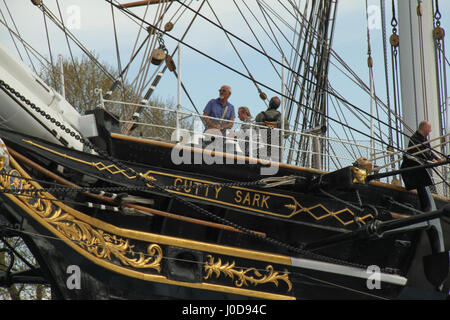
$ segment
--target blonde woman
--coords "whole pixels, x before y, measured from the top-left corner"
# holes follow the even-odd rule
[[[245,155],[249,155],[250,146],[249,145],[249,141],[252,141],[252,149],[257,148],[257,132],[254,126],[255,122],[253,117],[251,115],[249,108],[245,106],[241,106],[238,110],[238,115],[239,119],[244,123],[241,124],[240,131],[236,132],[236,136],[238,140],[242,150],[244,151]]]

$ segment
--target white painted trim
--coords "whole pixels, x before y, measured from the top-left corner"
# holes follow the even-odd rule
[[[367,280],[373,273],[369,272],[366,270],[354,267],[340,265],[324,262],[311,260],[307,259],[297,258],[291,257],[292,266],[313,270],[314,270],[353,277],[361,278]],[[397,275],[382,273],[381,272],[380,277],[381,282],[391,283],[392,284],[404,286],[407,282],[407,278]]]

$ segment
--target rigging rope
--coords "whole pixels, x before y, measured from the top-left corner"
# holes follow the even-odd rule
[[[184,45],[196,52],[223,66],[240,75],[251,80],[248,76],[239,71],[212,57],[203,52],[196,48],[182,41],[171,35],[166,33],[167,36],[177,41],[179,41]],[[307,105],[303,104],[296,100],[283,94],[277,90],[270,87],[256,80],[258,84],[274,92],[279,95],[284,97],[298,104],[304,108],[310,110],[316,111],[323,116],[333,121],[335,121],[322,112],[317,110],[313,109]],[[264,52],[258,49],[241,38],[228,31],[225,31],[230,35],[243,43],[262,55],[264,55]],[[360,108],[341,97],[336,97],[341,101],[351,106],[356,110],[371,117],[368,113]],[[305,77],[294,70],[288,66],[284,66],[287,70],[297,75],[307,82],[313,85],[317,85],[310,79]],[[215,23],[203,15],[199,14],[202,18],[220,29],[220,26]],[[130,11],[123,8],[120,8],[125,12],[139,20],[141,19]],[[268,58],[283,67],[283,63],[274,58],[269,56]],[[335,94],[331,92],[326,88],[322,88],[323,92],[336,96]],[[380,123],[385,125],[388,127],[390,126],[382,120],[377,119]],[[354,129],[365,136],[369,136],[368,135],[359,131]],[[105,0],[106,2],[110,2],[112,0]],[[380,143],[383,143],[382,140],[379,140]],[[194,9],[188,8],[192,11]],[[331,50],[330,47],[326,49]]]
[[[159,35],[156,31],[147,43],[144,54],[142,56],[142,61],[136,76],[134,80],[132,81],[131,86],[133,88],[134,96],[140,97],[143,91],[142,84],[148,72],[150,65],[150,57],[152,52],[155,48]],[[165,12],[163,13],[165,6],[160,1],[157,6],[156,11],[152,25],[156,26],[161,30],[163,15],[164,17]],[[123,132],[127,132],[126,128]],[[144,16],[143,20],[146,18]]]
[[[21,35],[11,13],[8,6],[6,2],[6,0],[3,1],[6,8],[9,16],[17,33],[19,36],[18,40],[22,39]],[[21,41],[22,45],[28,58],[35,73],[37,74],[37,71],[32,60],[28,51],[22,40]],[[14,44],[18,50],[14,40],[13,39]],[[3,12],[2,15],[4,19],[5,19],[3,15]],[[19,56],[21,56],[20,54],[19,52]],[[6,20],[5,21],[6,23]],[[22,60],[22,57],[21,58]]]
[[[241,39],[230,33],[230,34],[244,43],[248,45],[254,49],[256,50],[258,50],[253,47]],[[395,114],[396,119],[402,123],[403,123],[403,120],[398,116],[398,112],[397,114]],[[216,24],[207,18],[203,16],[202,16],[204,19],[217,26],[217,24]],[[337,56],[337,55],[330,47],[329,49],[333,55],[333,56]],[[299,76],[301,76],[299,73],[291,70],[289,71],[292,71],[294,75],[295,74]],[[310,82],[311,80],[304,77],[303,77],[306,81]],[[280,64],[281,65],[283,64],[279,62],[274,59],[270,58],[271,59]],[[304,20],[306,20],[301,13],[298,14],[302,17],[303,17]],[[311,30],[310,34],[314,34],[314,30]],[[387,125],[388,128],[392,128],[392,126]],[[292,15],[292,14],[289,10],[288,12]],[[322,39],[321,39],[320,41],[326,41]],[[413,130],[411,130],[409,131],[413,132]],[[384,124],[382,121],[381,124]],[[320,37],[320,36],[321,35],[317,36]],[[288,71],[290,69],[289,67]],[[327,92],[326,89],[325,92]],[[360,112],[362,111],[360,110],[359,110]]]
[[[120,54],[119,47],[118,39],[117,34],[115,17],[114,12],[114,8],[111,3],[111,11],[113,26],[114,38],[116,53],[117,65],[119,74],[122,74],[122,67]],[[123,85],[121,86],[122,92],[122,97],[125,101],[125,94],[124,90]],[[126,83],[125,82],[123,77],[120,77],[122,85],[123,84]]]
[[[380,0],[381,13],[382,21],[382,35],[383,49],[383,53],[385,68],[386,93],[387,102],[388,110],[388,122],[391,127],[391,113],[390,94],[389,75],[388,68],[387,45],[386,47],[387,42],[386,29],[387,31],[386,19],[386,15],[385,4],[386,0]],[[389,128],[388,143],[389,146],[393,145],[393,141],[392,128]],[[390,159],[393,160],[395,159]]]
[[[9,26],[3,13],[3,9],[2,11],[0,7],[0,13],[3,19],[2,23],[4,24],[4,25],[8,30],[12,41],[21,60],[22,61],[24,61],[20,51],[13,36],[13,34],[12,30]]]
[[[186,9],[185,8],[185,10],[186,10]],[[305,109],[306,109],[306,108],[305,107]]]
[[[71,40],[86,54],[103,72],[107,76],[114,81],[114,76],[95,58],[83,45],[61,22],[43,3],[38,6],[43,13],[44,18],[45,26],[47,25],[46,20],[46,16],[59,28],[68,35]]]
[[[152,94],[168,67],[167,62],[163,69],[159,73],[160,65],[156,70],[143,87],[147,87],[152,79],[153,79],[152,83],[145,94],[142,103],[148,102]],[[187,34],[194,22],[198,15],[206,0],[203,0],[190,22],[181,38],[182,41]],[[165,48],[164,41],[162,35],[166,32],[159,29],[157,31],[153,25],[148,24],[150,29],[151,27],[155,34],[159,31],[158,38],[160,45],[164,50],[167,56],[167,48]],[[199,112],[192,99],[190,95],[184,85],[182,81],[181,84],[182,88],[197,113]],[[173,2],[170,2],[169,6],[166,9],[164,14],[159,16],[157,21],[162,23],[162,19],[163,15],[168,11]],[[140,114],[144,108],[138,107],[130,114]],[[150,35],[150,30],[149,33],[144,41],[138,51],[142,48],[145,42],[149,39]],[[178,50],[178,45],[174,50],[170,56],[173,57]],[[130,123],[128,127],[130,131],[134,123]],[[142,25],[146,23],[144,19],[140,19]],[[175,70],[172,70],[176,77],[178,76]],[[176,13],[170,18],[172,19],[175,17]],[[131,59],[127,67],[131,64]],[[132,59],[138,54],[136,53]],[[185,7],[184,12],[188,7]],[[154,79],[153,78],[156,75]]]
[[[386,32],[387,28],[386,21],[386,11],[385,4],[386,0],[380,0],[381,11],[382,19],[382,34],[383,50],[383,54],[385,69],[386,94],[387,99],[388,115],[388,124],[392,127],[388,129],[388,141],[387,150],[392,151],[393,142],[392,121],[392,113],[390,101],[390,85],[388,68],[387,43],[387,39]],[[395,162],[394,164],[395,158],[393,154],[391,154],[390,159],[391,165],[391,169],[394,170],[396,169]],[[399,177],[394,176],[392,181],[397,181]]]
[[[136,39],[133,46],[131,57],[125,69],[125,74],[122,78],[126,79],[128,72],[128,68],[133,60],[135,59],[137,55],[144,45],[149,40],[151,32],[147,32],[147,34],[144,40],[136,52],[136,46],[138,42],[141,31],[147,29],[143,27],[144,23],[142,20],[140,23],[136,22],[139,26],[138,35],[137,33]],[[143,19],[144,21],[147,14],[148,6],[147,6],[143,15]],[[122,77],[122,73],[120,76]],[[111,5],[112,7],[112,2]]]
[[[81,91],[83,90],[83,86],[81,82],[81,80],[79,76],[79,72],[77,70],[77,65],[75,61],[68,37],[66,33],[64,33],[69,52],[74,70],[75,70],[74,74],[79,87]],[[63,17],[58,0],[56,0],[56,2],[62,24],[65,29],[65,27]],[[83,93],[81,96],[84,102],[85,106],[88,106],[87,99],[86,101],[86,97]]]
[[[46,16],[44,10],[43,11],[44,27],[45,29],[48,47],[51,65],[50,67],[52,71],[51,74],[51,78],[53,81],[53,87],[56,88],[58,88],[56,78],[55,80],[56,75],[54,66],[54,62],[51,47],[50,42],[48,29]]]
[[[258,37],[257,36],[253,29],[245,17],[241,9],[236,2],[236,0],[232,0],[235,5],[241,16],[245,22],[247,26],[263,52],[267,55],[267,53]],[[277,69],[274,64],[270,59],[268,59],[274,70],[280,79],[282,78],[282,76]],[[247,4],[242,0],[245,5],[247,6]],[[252,14],[254,13],[250,11]]]
[[[306,107],[307,107],[307,106],[306,105]]]
[[[400,138],[399,133],[401,130],[398,115],[399,117],[400,111],[400,86],[398,64],[398,57],[399,35],[397,34],[397,30],[398,22],[396,17],[395,0],[392,0],[392,18],[391,22],[392,30],[392,35],[390,36],[391,52],[392,68],[393,80],[393,90],[394,106],[395,122],[396,142],[398,147],[402,148],[403,142]],[[410,128],[411,134],[413,131]],[[404,125],[406,123],[401,123]]]
[[[423,22],[423,9],[422,4],[423,0],[418,0],[417,12],[419,32],[419,42],[420,56],[421,78],[422,85],[423,105],[423,111],[424,109],[423,119],[429,119],[428,109],[427,88],[425,74],[425,60],[424,45]]]
[[[277,90],[269,87],[263,83],[257,80],[255,80],[258,84],[264,87],[269,89],[277,94],[286,98],[294,101],[306,109],[312,110],[318,113],[332,121],[337,123],[363,135],[368,136],[367,134],[353,127],[347,126],[343,123],[336,120],[322,112],[317,110],[313,109],[307,105],[302,104],[291,97],[287,97]],[[233,71],[238,74],[251,80],[247,75],[241,72],[210,56],[196,48],[177,38],[161,30],[158,31],[164,32],[167,36],[177,41],[196,52],[225,67]],[[356,110],[362,113],[364,113],[371,117],[368,113],[341,97],[331,92],[327,88],[323,88],[323,91],[332,95],[351,106]],[[126,9],[120,8],[128,14],[133,16],[139,20],[140,18],[130,11]],[[241,39],[237,37],[236,38],[241,40],[247,44],[255,50],[263,54],[260,50],[252,46]],[[387,126],[389,126],[383,121],[378,119],[379,122]],[[282,64],[274,58],[269,58],[272,59],[277,63]],[[383,143],[383,141],[379,139],[374,139],[381,143]],[[292,72],[296,72],[292,70],[293,69],[288,68]],[[310,82],[312,81],[308,79],[304,79]],[[109,2],[112,0],[104,0]],[[398,150],[400,148],[394,147]],[[212,23],[209,19],[205,18]],[[407,136],[404,132],[403,135]],[[147,22],[147,24],[152,25]]]
[[[255,81],[253,76],[245,62],[229,36],[219,19],[214,10],[208,0],[207,3],[214,16],[218,22],[218,23],[223,31],[224,30],[225,35],[233,48],[236,54],[246,70],[250,79],[252,80],[262,100],[266,100],[267,99],[267,95],[262,92],[258,85]]]
[[[433,34],[435,43],[435,48],[437,63],[437,74],[438,96],[439,106],[441,107],[442,113],[439,118],[440,124],[440,136],[444,136],[449,130],[450,123],[448,123],[448,117],[450,113],[448,109],[449,105],[447,84],[447,73],[446,62],[448,63],[445,52],[445,32],[441,25],[441,14],[439,8],[439,1],[435,0],[434,5],[434,10],[435,10],[433,18],[434,26]],[[448,154],[449,146],[443,143],[447,140],[443,138],[441,141],[442,145],[441,149],[443,154]],[[448,181],[449,177],[449,168],[444,167],[443,177],[441,177],[444,181]],[[449,195],[450,190],[445,188],[445,195]]]
[[[371,115],[373,116],[374,89],[373,69],[373,59],[371,55],[370,29],[369,26],[368,0],[365,0],[366,10],[367,33],[368,63],[369,73],[370,89],[371,93],[370,106],[370,111]],[[372,117],[370,119],[371,145],[372,152],[375,152],[374,138],[373,117]]]

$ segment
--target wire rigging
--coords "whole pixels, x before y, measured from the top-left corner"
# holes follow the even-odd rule
[[[161,30],[158,31],[165,33],[169,37],[179,42],[194,51],[208,58],[214,62],[252,81],[247,75],[232,67],[208,55],[200,50],[177,38]],[[293,100],[297,103],[304,108],[312,110],[318,113],[322,116],[343,126],[348,127],[344,124],[330,117],[321,111],[313,109],[307,105],[303,104],[296,100]],[[259,85],[268,89],[279,95],[291,100],[294,99],[285,95],[277,90],[272,88],[261,82],[257,80],[255,80]],[[342,97],[336,97],[340,100],[346,103],[351,106],[356,110],[363,113],[368,114],[369,117],[373,117],[363,110]],[[348,128],[364,136],[371,137],[366,133],[353,127]],[[125,8],[120,9],[133,16],[139,20],[140,18]],[[322,88],[323,92],[329,93],[333,95],[328,89]],[[386,122],[378,119],[384,125],[388,126]],[[379,142],[383,144],[383,141],[379,139],[374,139]],[[250,45],[248,45],[259,52],[261,51]],[[270,58],[276,62],[282,64],[274,58]],[[104,0],[108,2],[111,2],[111,0]],[[290,71],[295,72],[291,68]],[[152,25],[147,22],[147,24]],[[309,79],[307,81],[311,82]],[[405,133],[401,133],[405,135]],[[398,149],[398,147],[394,147]]]
[[[22,40],[21,41],[22,38],[19,31],[17,26],[10,11],[8,6],[6,2],[6,0],[3,1],[9,16],[12,22],[16,32],[19,36],[19,38],[18,38],[22,44],[23,47],[28,58],[33,69],[36,74],[37,72],[37,71],[31,58],[27,48]],[[18,49],[16,45],[14,40],[13,39],[14,44],[16,47],[19,53],[19,57],[20,56],[22,60],[22,58]],[[4,19],[3,12],[1,13]]]
[[[338,123],[349,129],[350,129],[350,133],[353,133],[352,129],[353,129],[344,118],[344,121],[340,119],[336,122]],[[335,91],[334,94],[331,94],[331,97],[337,101],[344,101],[344,99],[342,97],[338,98],[338,95]],[[263,47],[262,49],[264,53],[269,59],[270,63],[274,66],[274,64],[272,63],[276,62],[269,57]],[[302,105],[301,101],[296,101],[293,99],[290,100],[293,102],[298,103],[299,106],[303,106],[306,110],[306,105]],[[314,113],[313,115],[311,112],[308,122],[311,123],[313,122]],[[294,71],[292,70],[291,69],[293,76],[294,74],[297,76],[297,80],[300,75],[300,73],[298,70],[295,74]],[[254,79],[253,78],[250,73],[251,72],[247,72],[250,74],[245,76],[250,80]],[[268,88],[268,87],[260,83],[257,83],[256,80],[254,81],[255,85],[261,84],[260,85],[265,87]],[[313,83],[312,79],[308,83],[308,85],[318,84],[317,83]],[[327,90],[328,93],[333,92],[332,89],[331,90],[329,86]],[[382,139],[381,125],[380,128],[380,134],[379,139]],[[315,109],[310,108],[307,110],[317,112],[317,110]],[[327,117],[327,115],[323,111],[320,115]],[[233,71],[237,71],[237,73],[238,73],[244,76],[244,74],[238,71],[232,69]],[[388,126],[391,130],[392,128],[391,123],[389,122]],[[229,37],[228,32],[224,30],[227,37]],[[113,5],[111,1],[111,9],[113,9]],[[120,62],[119,63],[119,70],[121,69]],[[116,42],[116,48],[118,48],[118,44]],[[388,110],[390,110],[389,103],[388,105]],[[370,50],[370,41],[369,43],[369,52]],[[260,2],[265,4],[264,1]],[[268,8],[263,9],[266,10],[268,10]],[[373,118],[374,117],[369,118],[372,120]],[[122,70],[120,73],[121,73],[124,71]],[[350,103],[349,106],[352,106]],[[62,22],[62,18],[61,16],[61,20]],[[213,58],[210,59],[214,60]],[[273,92],[273,89],[269,89],[272,90]],[[266,15],[264,14],[263,14],[264,16]],[[341,110],[340,110],[341,112],[343,111]],[[307,116],[303,117],[306,118],[306,117]],[[367,5],[367,0],[366,3]],[[64,25],[63,26],[65,29]],[[48,33],[47,36],[48,38]],[[118,57],[119,59],[119,54]],[[398,135],[398,130],[397,133]]]
[[[77,69],[77,64],[74,57],[70,43],[69,39],[66,33],[64,33],[64,34],[70,57],[71,57],[72,65],[75,71],[74,73],[78,86],[81,90],[82,93],[81,96],[83,100],[85,105],[88,105],[86,97],[83,91],[83,86],[80,79],[79,72]],[[65,29],[65,27],[62,12],[59,4],[59,0],[56,0],[56,3],[62,24]]]

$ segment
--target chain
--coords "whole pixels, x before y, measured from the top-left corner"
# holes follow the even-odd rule
[[[167,194],[171,197],[184,204],[188,207],[200,213],[221,223],[232,227],[239,230],[248,235],[259,240],[264,241],[276,246],[281,247],[306,257],[320,261],[353,267],[361,269],[367,269],[368,266],[357,263],[346,261],[336,258],[324,256],[301,248],[305,246],[302,244],[298,247],[272,238],[255,233],[251,230],[226,219],[216,215],[197,205],[188,201],[177,195],[170,193],[157,184],[138,175],[137,178],[150,185],[159,191]],[[82,143],[87,147],[93,150],[106,158],[119,168],[126,168],[125,171],[134,171],[134,170],[126,166],[119,160],[107,154],[104,150],[100,149],[68,128],[64,128],[64,131]],[[13,88],[0,79],[0,86],[4,87],[18,98],[29,106],[38,113],[62,129],[62,124],[57,121],[44,111],[27,99]],[[390,268],[383,268],[382,270],[387,273],[391,273],[394,271]]]
[[[396,0],[392,0],[392,18],[391,23],[392,29],[391,44],[393,52],[395,59],[397,59],[398,49],[398,39],[397,30],[398,22],[396,18],[395,1]],[[397,43],[394,45],[393,39],[397,39]]]
[[[435,12],[434,17],[436,26],[439,27],[441,23],[440,22],[441,17],[442,17],[440,12],[439,9],[439,1],[437,0],[435,0]]]
[[[392,30],[392,34],[390,38],[391,50],[392,67],[393,83],[393,97],[395,120],[396,143],[400,144],[401,142],[399,134],[399,120],[398,116],[400,108],[400,99],[399,95],[400,91],[399,83],[398,58],[399,34],[398,36],[397,31],[398,22],[396,17],[395,0],[392,0],[392,18],[391,22]]]
[[[162,32],[158,34],[158,39],[157,39],[159,43],[159,48],[163,50],[164,51],[167,56],[169,52],[168,51],[167,47],[165,46],[165,42],[163,38],[163,34]]]
[[[396,15],[395,4],[395,0],[392,0],[392,11],[393,15],[391,21],[391,25],[393,28],[393,33],[396,34],[397,32],[398,20],[397,22]]]
[[[147,191],[150,189],[146,186],[136,186],[132,187],[128,186],[118,186],[116,187],[53,187],[38,189],[20,189],[18,188],[13,190],[19,191],[36,192],[42,191],[45,192],[88,192],[99,193],[103,191],[118,193],[130,191]],[[211,183],[210,184],[206,183],[195,185],[195,188],[199,189],[213,187],[238,187],[261,186],[265,186],[266,184],[262,179],[257,181],[249,182],[238,182],[217,184]],[[175,190],[191,188],[193,186],[178,185],[169,185],[165,186],[159,186],[165,190]],[[46,181],[24,177],[20,177],[21,180],[25,180],[30,181],[41,183],[50,183]],[[1,175],[10,176],[16,178],[18,176],[9,174],[5,172],[0,172]],[[2,193],[1,189],[0,193]]]

